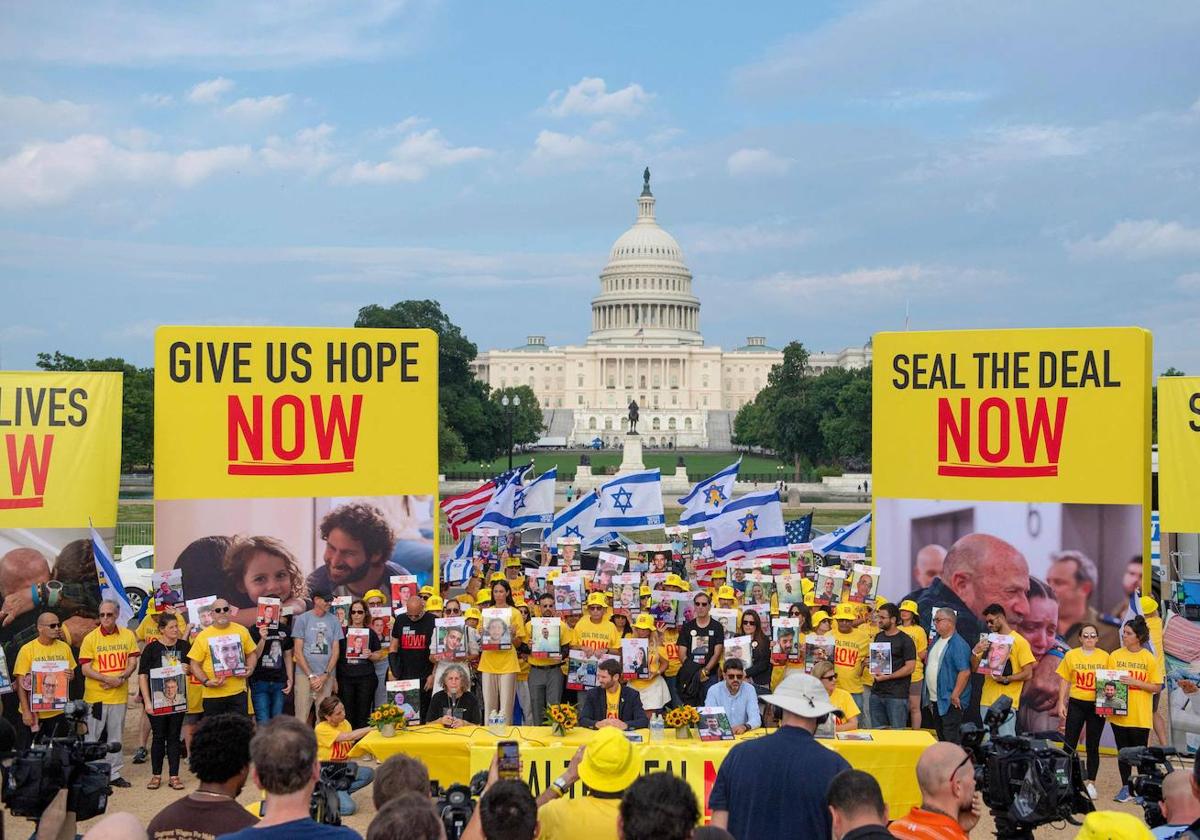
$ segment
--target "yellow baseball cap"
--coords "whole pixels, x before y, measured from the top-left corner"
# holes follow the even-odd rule
[[[910,599],[905,599],[899,605],[899,610],[904,611],[909,611],[915,615],[919,613],[919,608],[916,602]]]
[[[1142,820],[1133,814],[1114,811],[1096,811],[1087,815],[1080,830],[1076,835],[1076,840],[1151,840],[1154,836]]]
[[[1151,596],[1144,596],[1146,595],[1140,597],[1139,601],[1143,614],[1148,615],[1158,611],[1159,607],[1158,602]]]
[[[737,599],[737,594],[733,587],[726,585],[719,587],[717,594],[718,600],[724,599],[735,600]]]
[[[431,595],[426,598],[426,602],[425,606],[428,611],[441,611],[444,607],[443,599],[439,596],[435,595]]]
[[[650,586],[646,584],[641,584],[639,592],[639,596],[643,597],[652,596],[652,590]]]
[[[365,593],[363,597],[364,602],[368,602],[374,599],[378,599],[387,603],[388,598],[381,590],[373,589]]]
[[[648,613],[641,613],[634,622],[633,627],[638,629],[653,630],[655,629],[655,623],[653,617]]]
[[[841,603],[836,606],[833,616],[834,620],[853,620],[858,617],[858,611],[854,605],[847,603]]]
[[[475,607],[471,606],[464,613],[464,619],[472,619],[481,620],[481,611]]]
[[[688,587],[685,581],[676,573],[670,573],[665,580],[664,587],[674,587],[682,591],[686,591]]]
[[[616,793],[624,790],[640,776],[641,767],[631,743],[620,730],[610,727],[606,727],[597,731],[585,748],[578,770],[580,780],[594,790],[604,793]]]
[[[815,629],[823,621],[831,619],[830,615],[825,610],[818,610],[812,614],[811,619],[812,625]]]
[[[608,603],[604,596],[604,594],[599,592],[593,592],[587,597],[586,606],[596,606],[607,607]]]

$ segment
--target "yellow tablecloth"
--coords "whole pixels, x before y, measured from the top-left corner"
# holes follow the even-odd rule
[[[439,723],[410,728],[389,739],[375,732],[360,740],[351,753],[351,759],[369,752],[380,762],[397,753],[405,753],[421,759],[429,769],[430,777],[445,786],[455,782],[467,782],[473,774],[489,767],[498,740],[518,740],[526,778],[535,796],[562,772],[579,746],[587,744],[594,732],[577,728],[563,736],[552,736],[549,727],[511,727],[502,739],[482,727],[443,728]],[[879,783],[892,815],[902,815],[921,802],[915,770],[918,757],[935,739],[926,731],[860,730],[871,735],[872,741],[822,740],[824,745],[842,755],[853,767],[871,773]],[[677,740],[669,729],[663,741],[650,741],[648,731],[641,730],[644,742],[634,746],[643,756],[644,772],[667,771],[683,777],[694,789],[708,816],[707,799],[718,768],[726,753],[739,741],[767,736],[761,729],[730,742],[702,742],[697,739]]]

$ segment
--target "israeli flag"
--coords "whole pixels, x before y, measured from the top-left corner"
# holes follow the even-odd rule
[[[706,529],[711,539],[712,551],[715,558],[723,559],[755,558],[778,555],[787,556],[787,541],[783,520],[782,507],[777,489],[742,496],[725,504],[720,513],[706,522]]]
[[[595,493],[588,492],[583,494],[573,503],[554,516],[550,527],[543,532],[543,542],[550,547],[557,546],[557,539],[564,537],[574,537],[579,539],[582,549],[610,541],[616,535],[596,528],[596,514],[598,510],[598,498]]]
[[[838,528],[827,534],[818,537],[812,540],[813,551],[822,555],[833,553],[856,553],[865,554],[870,539],[871,523],[871,514],[869,513],[863,518],[848,526]]]
[[[451,555],[443,564],[442,570],[444,582],[449,585],[464,585],[469,579],[471,574],[474,537],[473,533],[468,532],[457,544]]]
[[[513,529],[523,529],[552,523],[554,516],[554,504],[556,488],[556,467],[540,476],[532,482],[517,489],[513,497],[512,512],[509,527]]]
[[[125,593],[124,587],[105,542],[93,525],[89,522],[90,534],[93,546],[95,562],[101,600],[110,600],[116,603],[119,609],[118,626],[125,627],[133,620],[135,613]]]
[[[595,525],[598,529],[624,531],[648,530],[661,528],[665,522],[662,500],[660,471],[656,468],[632,473],[612,479],[601,486],[598,492],[598,508]]]
[[[485,508],[479,521],[475,527],[491,525],[504,529],[511,529],[512,513],[518,491],[522,488],[522,481],[525,473],[531,469],[532,465],[528,465],[501,476],[497,483],[498,487],[494,495]]]
[[[716,515],[724,504],[733,498],[733,491],[742,459],[740,457],[736,462],[709,478],[697,483],[688,495],[677,500],[684,507],[678,524],[686,526],[699,526]]]

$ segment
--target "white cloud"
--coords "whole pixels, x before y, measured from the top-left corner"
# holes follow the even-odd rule
[[[198,83],[191,88],[187,94],[188,101],[197,104],[214,104],[235,87],[235,82],[225,77],[218,77]]]
[[[423,117],[412,115],[394,124],[374,129],[368,132],[368,136],[375,139],[406,134],[415,130],[421,126],[427,124],[429,120]]]
[[[605,80],[597,77],[585,77],[565,91],[555,89],[548,98],[546,108],[553,116],[564,117],[577,115],[589,117],[630,117],[639,114],[654,96],[645,91],[640,84],[634,83],[615,91],[608,92]]]
[[[108,137],[94,134],[80,134],[61,142],[28,144],[12,155],[0,160],[0,206],[19,207],[60,204],[83,190],[103,184],[119,183],[158,184],[165,180],[183,187],[190,187],[220,171],[242,165],[251,159],[250,149],[245,146],[226,146],[184,152],[178,155],[114,144]]]
[[[450,145],[436,128],[423,131],[412,132],[390,151],[389,159],[375,163],[359,160],[341,174],[344,180],[355,183],[388,183],[405,181],[409,182],[422,180],[434,169],[448,167],[488,157],[493,154],[491,150],[479,147],[455,147]]]
[[[990,94],[978,90],[956,89],[907,89],[891,91],[883,100],[892,108],[900,110],[931,106],[971,104],[986,100]]]
[[[849,297],[871,297],[937,293],[952,289],[960,290],[976,286],[991,287],[1008,281],[1003,273],[995,270],[918,264],[864,268],[843,272],[819,274],[797,274],[789,272],[779,272],[754,282],[763,291],[786,295],[834,294]]]
[[[332,148],[332,136],[335,130],[333,126],[323,123],[313,127],[304,129],[287,139],[274,135],[268,138],[258,154],[266,166],[273,169],[295,169],[311,174],[323,171],[333,165],[336,161],[337,157]]]
[[[166,107],[172,105],[174,101],[173,96],[169,94],[155,93],[144,93],[139,96],[139,103],[145,106],[157,108]]]
[[[1125,220],[1117,223],[1109,232],[1099,239],[1090,237],[1068,244],[1068,250],[1074,256],[1084,258],[1098,258],[1117,257],[1134,260],[1196,256],[1200,254],[1200,228],[1188,227],[1177,221],[1164,222],[1151,219],[1147,220]]]
[[[84,128],[91,121],[93,114],[91,107],[66,100],[48,101],[25,95],[7,95],[0,91],[0,133],[15,137],[19,135],[23,140],[33,136],[59,136]]]
[[[780,156],[765,148],[744,148],[736,151],[730,155],[727,161],[727,166],[730,176],[780,176],[786,174],[790,169],[793,163],[792,159]]]
[[[291,98],[291,94],[285,94],[253,98],[247,97],[238,99],[224,109],[223,113],[231,118],[253,120],[270,118],[282,114],[287,108]]]

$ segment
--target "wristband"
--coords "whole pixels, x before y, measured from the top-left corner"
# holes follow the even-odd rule
[[[47,605],[53,607],[58,604],[62,596],[63,586],[61,582],[51,580],[43,585],[46,596]]]
[[[41,603],[40,599],[39,588],[37,584],[31,584],[31,596],[34,607],[40,607]]]

